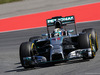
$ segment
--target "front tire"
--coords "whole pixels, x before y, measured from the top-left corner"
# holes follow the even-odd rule
[[[94,45],[95,43],[96,50],[97,52],[98,48],[98,43],[97,32],[92,28],[87,28],[89,29],[85,29],[81,31],[84,32],[88,34],[91,34]]]
[[[89,35],[85,33],[81,33],[83,34],[79,34],[78,41],[79,50],[80,49],[85,49],[90,47],[89,42]]]
[[[34,67],[32,65],[28,64],[26,65],[23,58],[27,57],[31,57],[32,55],[32,46],[31,48],[32,44],[31,42],[25,42],[21,44],[20,47],[19,54],[21,63],[24,68],[29,68]]]
[[[83,33],[84,34],[80,34],[78,39],[79,47],[80,49],[84,49],[91,48],[91,54],[92,52],[91,57],[88,57],[88,52],[86,52],[83,54],[83,58],[84,60],[89,59],[93,59],[95,56],[96,51],[95,53],[96,48],[94,42],[93,44],[94,41],[92,39],[92,35],[91,34]]]

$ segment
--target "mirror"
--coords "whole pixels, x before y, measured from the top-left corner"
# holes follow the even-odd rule
[[[42,34],[42,36],[48,36],[47,32],[46,34]]]

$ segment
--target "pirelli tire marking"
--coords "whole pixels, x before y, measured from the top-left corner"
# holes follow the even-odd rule
[[[91,33],[89,36],[90,45],[93,57],[95,56],[95,52],[93,50],[93,46],[92,42]]]
[[[97,33],[95,34],[96,38],[96,42],[97,48],[98,50],[98,44]]]

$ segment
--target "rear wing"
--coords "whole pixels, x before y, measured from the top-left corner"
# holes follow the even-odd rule
[[[72,15],[73,16],[60,17],[62,16],[58,17],[60,16],[56,17],[51,18],[53,19],[48,19],[46,20],[47,26],[48,38],[50,38],[49,27],[54,26],[54,22],[57,21],[61,21],[62,22],[62,26],[66,26],[65,25],[74,23],[75,28],[75,32],[77,35],[77,29],[75,19],[76,18]]]
[[[52,19],[48,19],[46,20],[47,24],[47,27],[54,26],[54,22],[57,21],[57,20],[62,22],[62,26],[66,25],[67,24],[75,23],[75,17],[73,16],[68,16],[64,17],[56,18]]]

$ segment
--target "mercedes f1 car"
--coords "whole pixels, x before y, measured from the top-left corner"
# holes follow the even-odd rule
[[[30,42],[24,42],[20,45],[19,54],[21,63],[24,68],[28,68],[33,67],[38,64],[52,63],[55,62],[66,61],[75,59],[82,58],[83,60],[92,59],[94,58],[98,49],[98,44],[97,35],[96,31],[92,28],[83,29],[81,33],[77,33],[77,29],[75,21],[75,17],[73,16],[68,16],[64,17],[60,16],[55,16],[57,17],[51,17],[53,18],[49,19],[46,20],[47,24],[47,32],[46,34],[42,34],[42,36],[35,36],[30,38],[29,41]],[[60,25],[61,30],[57,34],[57,28],[56,30],[56,31],[52,31],[52,33],[50,33],[50,27],[56,26],[57,27],[57,25]],[[66,28],[69,24],[73,24],[74,28],[73,30],[66,30]],[[42,38],[44,36],[47,38]],[[75,32],[74,34],[72,33]],[[64,28],[65,26],[65,30]],[[63,36],[62,34],[63,32]],[[59,29],[59,26],[58,27]]]

